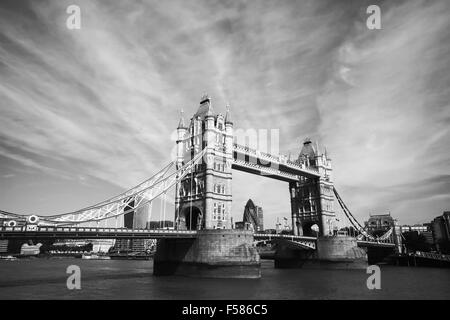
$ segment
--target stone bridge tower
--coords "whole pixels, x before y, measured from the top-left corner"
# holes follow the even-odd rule
[[[292,223],[295,235],[312,235],[311,227],[316,224],[319,228],[319,235],[322,236],[332,235],[335,227],[336,220],[333,203],[334,201],[333,190],[332,167],[331,160],[328,156],[325,150],[321,151],[318,144],[313,145],[311,139],[306,138],[298,158],[296,162],[307,167],[312,167],[318,170],[320,174],[320,178],[313,179],[302,176],[299,182],[291,182],[289,186],[291,194],[291,201]]]
[[[205,94],[201,100],[197,111],[190,120],[189,125],[186,125],[182,114],[177,130],[177,170],[205,148],[207,149],[206,154],[200,164],[196,165],[194,172],[188,175],[176,186],[175,207],[175,218],[176,228],[180,230],[222,229],[231,229],[232,178],[233,144],[233,126],[228,107],[225,117],[221,114],[214,114],[211,99]]]

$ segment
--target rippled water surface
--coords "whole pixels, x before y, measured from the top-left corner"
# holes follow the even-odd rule
[[[86,260],[71,258],[59,259],[35,259],[12,261],[0,261],[0,299],[450,299],[450,269],[381,266],[381,290],[368,290],[366,284],[368,276],[364,270],[319,270],[297,269],[273,269],[273,261],[262,261],[262,279],[204,279],[173,276],[155,278],[152,274],[153,261],[93,260]],[[68,290],[66,286],[67,275],[66,268],[70,265],[78,265],[81,269],[81,290]]]

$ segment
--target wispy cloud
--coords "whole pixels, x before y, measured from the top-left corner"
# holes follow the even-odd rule
[[[365,25],[367,3],[346,3],[331,1],[274,2],[218,1],[141,1],[137,2],[77,1],[81,9],[82,29],[70,31],[66,27],[66,8],[73,1],[4,1],[0,7],[0,155],[16,163],[16,168],[28,168],[56,177],[66,177],[69,189],[71,180],[86,183],[87,176],[95,178],[97,183],[129,187],[149,176],[170,160],[179,108],[184,108],[187,115],[194,112],[200,96],[205,91],[211,94],[216,111],[224,112],[226,103],[230,103],[236,128],[280,129],[280,151],[297,153],[304,136],[319,138],[333,157],[336,184],[348,204],[361,220],[370,212],[388,210],[405,222],[436,215],[449,206],[449,131],[450,43],[449,6],[446,1],[415,1],[380,2],[382,13],[382,30],[368,30]],[[234,184],[234,216],[239,219],[248,196],[264,207],[271,225],[279,215],[290,210],[289,202],[268,195],[266,190],[281,197],[288,192],[285,185],[237,174]],[[0,166],[0,173],[9,174],[11,163]],[[20,181],[18,171],[7,181]],[[0,188],[6,189],[10,184],[2,181]]]
[[[383,29],[378,32],[364,31],[364,21],[357,23],[349,36],[336,53],[336,73],[329,81],[318,99],[322,117],[319,128],[322,138],[330,146],[335,164],[336,184],[354,192],[345,194],[350,198],[354,197],[364,211],[383,211],[389,209],[403,221],[411,220],[410,216],[430,217],[449,207],[449,200],[438,201],[427,210],[418,214],[414,200],[450,192],[448,173],[450,169],[450,137],[448,128],[450,116],[449,94],[450,76],[448,72],[450,61],[448,2],[426,3],[422,1],[408,2],[383,6]],[[420,192],[416,185],[421,185]]]

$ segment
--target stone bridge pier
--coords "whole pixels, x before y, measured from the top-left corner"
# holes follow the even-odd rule
[[[223,278],[260,278],[260,258],[258,253],[253,245],[253,231],[249,230],[217,229],[213,230],[199,230],[197,239],[164,239],[158,240],[157,249],[154,259],[154,275],[158,276],[165,275],[178,275],[200,277]]]
[[[303,250],[295,249],[285,244],[281,243],[277,245],[277,249],[274,258],[274,264],[276,268],[320,268],[343,269],[364,269],[368,267],[366,250],[358,247],[356,238],[348,236],[338,236],[336,237],[318,237],[316,245],[316,250]]]

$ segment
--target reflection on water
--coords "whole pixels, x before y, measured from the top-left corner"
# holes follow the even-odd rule
[[[262,279],[204,279],[173,276],[165,277],[153,277],[152,272],[153,261],[100,260],[65,259],[36,259],[13,261],[0,261],[0,299],[450,299],[450,269],[418,268],[381,266],[381,290],[368,290],[366,284],[368,276],[365,270],[318,270],[296,269],[273,269],[273,261],[262,261]],[[66,267],[73,264],[81,267],[81,290],[68,290],[66,286]]]

